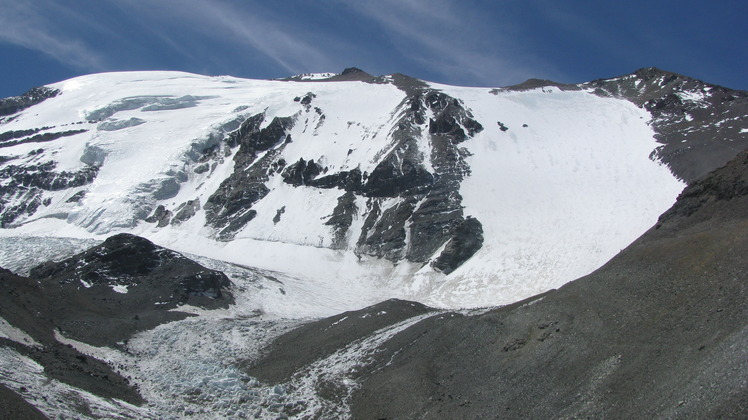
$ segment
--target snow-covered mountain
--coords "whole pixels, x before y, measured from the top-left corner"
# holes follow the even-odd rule
[[[353,67],[340,73],[306,74],[280,80],[250,80],[172,72],[107,73],[78,77],[0,101],[0,267],[0,285],[8,291],[0,327],[0,382],[13,390],[32,389],[28,398],[47,413],[80,414],[116,417],[240,417],[246,415],[346,416],[356,366],[366,365],[372,352],[422,320],[458,316],[447,311],[506,305],[561,286],[599,268],[654,225],[685,187],[748,148],[748,95],[650,67],[622,77],[572,85],[532,79],[520,85],[496,89],[447,86],[395,74],[375,77]],[[284,364],[289,351],[310,355],[279,369],[273,361],[253,364],[275,338],[314,317],[333,316],[295,331],[276,342]],[[46,394],[77,396],[66,402],[45,401]],[[343,327],[348,319],[356,319],[355,327]],[[482,308],[459,316],[481,314]]]
[[[135,233],[180,251],[277,271],[323,283],[334,289],[364,288],[363,300],[341,303],[338,309],[349,309],[390,297],[407,298],[442,307],[473,307],[508,303],[560,285],[594,270],[652,225],[689,180],[705,172],[688,153],[715,154],[722,164],[748,135],[729,112],[713,114],[715,103],[733,105],[735,92],[652,69],[619,78],[571,86],[538,81],[503,89],[463,88],[425,82],[400,75],[373,77],[351,68],[340,75],[311,75],[283,81],[247,80],[169,72],[110,73],[79,77],[35,90],[11,103],[1,120],[3,161],[0,171],[3,234],[103,238],[117,232]],[[711,137],[704,145],[690,138],[715,117],[720,121],[707,126],[730,131],[729,141]]]

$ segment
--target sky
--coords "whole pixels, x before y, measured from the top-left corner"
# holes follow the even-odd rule
[[[558,82],[575,83],[627,74],[639,68],[653,66],[731,88],[748,91],[748,0],[695,1],[691,0],[606,1],[572,0],[57,0],[0,0],[0,98],[20,94],[34,87],[89,73],[136,70],[175,70],[210,75],[228,75],[247,78],[280,78],[307,72],[339,72],[348,67],[357,67],[375,75],[401,73],[429,81],[457,85],[498,87],[519,83],[529,78],[551,79]]]

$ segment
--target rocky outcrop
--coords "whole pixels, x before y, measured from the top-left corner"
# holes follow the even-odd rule
[[[478,220],[468,216],[455,230],[453,236],[447,244],[442,252],[432,264],[434,268],[446,274],[451,273],[476,253],[481,248],[483,241],[483,233],[482,226]]]
[[[95,345],[113,345],[127,338],[135,332],[152,328],[167,321],[184,318],[186,314],[169,311],[185,304],[209,308],[225,307],[234,301],[228,289],[231,283],[223,273],[205,268],[175,252],[159,247],[145,239],[130,234],[120,234],[109,238],[100,245],[62,261],[45,263],[31,270],[29,277],[38,281],[46,296],[52,299],[58,299],[66,304],[53,306],[44,310],[66,336]]]
[[[94,181],[99,169],[97,166],[87,166],[76,172],[63,171],[55,172],[56,162],[50,161],[40,164],[18,165],[11,164],[0,168],[0,179],[4,180],[0,188],[0,227],[9,227],[17,220],[34,214],[43,203],[44,191],[57,191],[84,186]]]
[[[47,99],[52,98],[60,94],[59,90],[42,86],[30,89],[30,90],[19,96],[0,99],[0,117],[5,117],[19,112],[30,107],[38,104]],[[0,118],[0,123],[5,121],[1,118]]]
[[[176,212],[170,223],[177,225],[189,219],[195,215],[201,208],[199,199],[189,200],[177,207]]]
[[[286,167],[281,174],[281,176],[286,183],[294,186],[311,185],[315,177],[316,177],[324,170],[312,160],[306,161],[302,158],[299,161]]]
[[[168,225],[171,220],[172,212],[166,209],[163,205],[159,205],[153,212],[150,216],[143,220],[148,223],[156,223],[157,227],[164,227]]]
[[[265,184],[273,170],[282,168],[286,163],[279,164],[278,159],[281,150],[276,147],[292,140],[287,133],[294,124],[294,117],[274,118],[265,128],[259,129],[265,118],[264,114],[258,114],[246,120],[228,139],[228,146],[240,146],[234,157],[234,171],[207,200],[205,207],[207,224],[218,229],[218,239],[229,240],[256,215],[256,211],[250,208],[265,195],[270,191]],[[267,151],[259,161],[258,153]]]
[[[62,138],[79,134],[86,132],[88,130],[82,129],[77,130],[69,130],[58,132],[47,132],[36,134],[26,137],[22,137],[11,140],[0,141],[0,148],[13,146],[28,143],[41,143],[48,142]],[[2,133],[8,137],[9,133]],[[10,132],[14,134],[19,132]]]
[[[347,234],[355,216],[358,212],[355,195],[352,191],[348,191],[340,196],[331,216],[325,223],[333,228],[334,235],[331,248],[336,249],[345,249],[347,245]]]

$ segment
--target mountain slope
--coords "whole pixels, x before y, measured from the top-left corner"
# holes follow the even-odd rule
[[[4,236],[56,234],[76,238],[100,238],[119,231],[136,234],[177,250],[277,271],[324,284],[329,278],[356,277],[356,284],[335,284],[346,293],[362,284],[382,292],[377,297],[407,298],[442,307],[471,307],[508,303],[557,286],[594,270],[646,230],[673,201],[687,179],[725,162],[748,140],[742,128],[746,95],[653,69],[618,78],[570,86],[541,81],[504,89],[460,88],[429,83],[398,74],[374,77],[355,68],[338,75],[313,75],[282,81],[257,81],[169,72],[112,73],[77,77],[5,102],[24,105],[1,119],[0,210]],[[683,107],[665,106],[672,95],[682,99]],[[376,299],[362,299],[344,310],[375,303]]]
[[[742,416],[745,412],[745,288],[744,284],[746,155],[699,181],[695,179],[746,148],[745,94],[655,69],[644,69],[627,76],[571,86],[538,80],[503,89],[462,88],[425,82],[398,74],[375,77],[354,68],[339,74],[302,75],[285,81],[256,81],[168,72],[112,73],[72,79],[0,102],[0,264],[16,272],[0,272],[0,381],[13,407],[26,410],[21,397],[49,416],[125,418],[342,417],[518,417]],[[686,184],[690,184],[673,207],[658,219]],[[479,305],[493,308],[449,311]]]
[[[482,314],[437,313],[409,325],[370,353],[354,368],[337,377],[317,378],[318,393],[332,406],[351,402],[353,418],[369,419],[388,418],[630,418],[634,417],[743,418],[748,412],[748,370],[744,369],[748,346],[748,288],[745,256],[748,246],[748,152],[743,152],[733,161],[687,188],[673,208],[661,218],[660,223],[596,272],[556,290]],[[333,317],[285,335],[276,342],[287,348],[269,347],[269,354],[251,371],[282,383],[293,376],[263,373],[277,371],[276,354],[285,354],[292,366],[296,361],[286,351],[315,341],[320,331],[340,331],[341,317]],[[351,313],[345,320],[345,331],[357,331],[368,319]],[[354,382],[352,394],[330,394],[326,389],[343,388]],[[396,312],[409,305],[403,301],[388,310]]]

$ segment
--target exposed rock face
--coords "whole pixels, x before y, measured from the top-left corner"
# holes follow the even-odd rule
[[[455,234],[447,244],[444,250],[434,262],[433,266],[440,271],[446,274],[449,274],[461,265],[481,248],[483,241],[483,232],[481,224],[475,218],[467,217],[455,230]]]
[[[367,198],[367,211],[356,249],[360,253],[383,257],[393,260],[406,259],[417,262],[424,262],[431,258],[435,251],[453,236],[456,228],[463,220],[459,190],[460,181],[470,172],[464,161],[467,152],[457,145],[484,129],[462,105],[460,101],[445,94],[428,88],[422,82],[398,74],[393,82],[408,94],[399,108],[399,119],[391,135],[396,146],[382,158],[370,175],[352,171],[329,175],[317,179],[309,184],[323,188],[338,187],[348,192],[338,200],[352,201],[350,192]],[[345,232],[351,220],[344,212],[348,207],[339,205],[334,212],[336,235],[335,245],[339,245],[340,232]],[[429,138],[430,155],[426,156],[418,147],[418,140],[423,137]],[[401,199],[397,204],[382,211],[385,199]],[[431,171],[426,167],[428,161]]]
[[[405,259],[417,262],[428,262],[436,250],[452,238],[464,220],[459,192],[460,181],[470,172],[464,160],[468,153],[458,145],[484,129],[459,100],[429,87],[423,82],[397,74],[392,81],[371,80],[375,83],[391,82],[408,94],[397,109],[397,121],[391,135],[393,146],[378,157],[378,163],[369,174],[357,168],[331,173],[313,159],[302,159],[288,164],[282,156],[286,144],[291,141],[289,133],[298,117],[276,118],[261,129],[265,117],[261,114],[250,117],[230,137],[227,144],[232,147],[239,145],[233,173],[208,200],[205,206],[208,224],[219,230],[218,237],[228,241],[258,214],[251,207],[269,193],[268,180],[277,174],[289,185],[328,189],[334,188],[344,190],[326,223],[333,227],[332,247],[338,249],[349,248],[348,237],[357,238],[355,252],[387,258],[394,261]],[[348,232],[358,209],[356,197],[366,198],[363,229],[358,232]],[[309,112],[316,94],[309,92],[303,97],[293,98]],[[348,69],[339,76],[361,75],[359,69]],[[423,138],[428,139],[429,149],[426,155],[419,145]],[[401,202],[382,211],[385,201],[394,199]],[[463,241],[453,241],[450,253],[462,246]],[[460,251],[463,256],[472,255],[473,251]],[[452,258],[452,265],[465,261]],[[314,112],[323,113],[318,107]],[[258,160],[259,152],[265,152]]]
[[[13,131],[2,133],[0,135],[0,139],[5,138],[4,140],[0,140],[0,148],[9,147],[21,144],[30,143],[43,143],[86,132],[87,130],[83,129],[75,130],[69,130],[58,132],[47,132],[36,134],[42,129],[34,130]]]
[[[15,220],[22,216],[33,215],[43,203],[44,193],[79,187],[91,183],[95,178],[99,170],[98,166],[88,166],[78,171],[73,172],[63,171],[55,172],[56,162],[49,161],[41,164],[19,165],[6,165],[0,169],[0,179],[4,180],[0,187],[0,227],[10,227]]]
[[[311,184],[313,179],[321,173],[322,173],[322,169],[319,165],[315,164],[314,160],[306,161],[302,158],[299,161],[292,165],[290,165],[283,171],[281,175],[284,181],[290,185],[297,186]]]
[[[47,99],[54,97],[60,94],[60,90],[53,89],[46,87],[36,87],[19,96],[0,99],[0,117],[3,117],[11,115],[42,102]],[[4,119],[0,118],[0,123],[4,121]]]
[[[274,118],[267,127],[259,129],[265,118],[264,114],[258,114],[246,120],[237,131],[231,134],[228,143],[232,147],[238,145],[239,149],[234,158],[234,172],[222,183],[218,189],[207,201],[205,207],[208,225],[219,229],[218,238],[224,240],[229,240],[256,215],[256,211],[251,209],[251,206],[265,196],[270,191],[265,184],[269,178],[271,168],[279,168],[279,163],[276,159],[283,148],[270,149],[292,139],[287,133],[294,124],[294,118]],[[255,162],[259,152],[267,151],[259,161]],[[286,164],[284,160],[280,168]]]
[[[34,157],[44,152],[43,148],[29,152],[27,156],[2,156],[1,162],[15,161],[18,163],[5,166],[0,170],[0,227],[10,227],[17,220],[34,214],[40,206],[49,204],[49,198],[45,198],[45,192],[58,191],[83,186],[93,181],[98,171],[98,165],[91,165],[77,171],[54,171],[57,165],[55,161],[40,162]],[[29,143],[45,143],[87,132],[87,129],[68,129],[57,131],[50,131],[56,127],[45,126],[31,129],[0,132],[0,148],[6,148]],[[36,87],[19,96],[0,99],[0,124],[4,124],[15,119],[13,115],[60,94],[59,90],[46,87]]]
[[[173,224],[179,224],[189,219],[194,216],[201,207],[199,197],[198,199],[190,200],[182,204],[178,207],[175,215],[171,222]]]
[[[355,200],[355,196],[352,191],[348,191],[343,195],[338,198],[338,203],[335,208],[332,216],[324,223],[333,227],[334,231],[334,237],[332,245],[332,249],[344,249],[346,246],[346,237],[353,220],[354,216],[358,211]]]
[[[159,205],[153,212],[153,213],[144,220],[148,223],[156,223],[158,227],[164,227],[168,225],[171,220],[172,215],[171,211],[167,210],[163,205]]]

